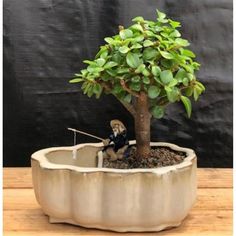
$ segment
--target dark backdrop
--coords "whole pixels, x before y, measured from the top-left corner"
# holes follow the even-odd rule
[[[140,15],[152,20],[156,18],[156,8],[166,12],[169,17],[182,22],[182,35],[191,42],[191,49],[198,55],[197,59],[202,65],[197,77],[206,85],[206,92],[200,99],[198,103],[193,103],[192,119],[187,119],[184,110],[180,104],[171,105],[164,119],[152,121],[152,141],[167,141],[195,149],[198,156],[198,164],[202,167],[232,167],[232,0],[226,0],[136,0],[70,0],[66,1],[62,0],[4,0],[4,143],[4,166],[30,166],[30,154],[39,149],[54,146],[73,145],[73,134],[66,130],[67,126],[77,128],[105,138],[110,133],[109,120],[116,118],[121,119],[128,126],[130,139],[134,139],[133,121],[131,116],[113,96],[104,96],[99,100],[82,95],[77,84],[68,84],[74,73],[79,71],[83,66],[82,61],[86,59],[92,59],[100,45],[104,43],[103,38],[118,33],[117,25],[129,25],[133,17]],[[78,143],[97,141],[85,136],[79,136]]]

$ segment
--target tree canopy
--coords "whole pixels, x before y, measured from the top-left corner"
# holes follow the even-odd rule
[[[90,97],[94,95],[99,98],[103,92],[114,95],[133,114],[133,108],[132,104],[137,96],[138,98],[141,92],[147,94],[149,102],[149,110],[153,117],[158,118],[163,117],[166,105],[176,102],[181,101],[185,108],[189,118],[191,114],[191,101],[188,97],[193,97],[195,101],[198,100],[199,96],[205,89],[202,83],[196,79],[195,73],[201,65],[194,60],[195,54],[189,49],[187,49],[190,44],[186,39],[181,38],[181,34],[178,29],[182,26],[179,22],[166,18],[166,14],[157,10],[157,17],[156,21],[145,20],[143,17],[139,16],[133,19],[134,24],[126,28],[119,26],[119,34],[104,39],[106,44],[101,46],[94,60],[85,60],[84,63],[88,64],[87,68],[80,71],[70,82],[75,83],[82,82],[82,91]]]

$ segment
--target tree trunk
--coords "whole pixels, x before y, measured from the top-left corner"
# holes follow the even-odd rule
[[[138,158],[147,158],[150,152],[150,124],[151,116],[149,112],[149,107],[147,95],[143,92],[141,92],[139,97],[136,99],[135,106],[136,114],[134,118],[135,120],[135,133],[136,137],[137,155]]]

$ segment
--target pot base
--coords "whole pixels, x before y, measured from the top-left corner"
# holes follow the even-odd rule
[[[110,226],[110,225],[106,227],[103,225],[98,225],[94,224],[90,225],[84,224],[79,224],[74,221],[70,219],[61,219],[49,216],[49,222],[52,223],[66,223],[78,226],[87,228],[91,228],[103,230],[109,230],[117,232],[156,232],[173,228],[180,226],[182,222],[173,222],[169,224],[164,224],[156,226],[150,226],[146,227],[134,226],[131,227],[127,226],[126,227],[122,226],[118,227],[114,226]]]

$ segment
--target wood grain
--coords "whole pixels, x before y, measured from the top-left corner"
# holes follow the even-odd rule
[[[3,184],[4,188],[3,193],[3,220],[4,236],[25,236],[34,235],[38,236],[45,235],[129,235],[153,235],[164,236],[168,235],[175,236],[184,235],[197,236],[195,235],[205,236],[232,235],[233,196],[232,192],[232,169],[198,169],[198,184],[197,201],[190,213],[184,221],[179,227],[156,233],[118,233],[93,229],[88,229],[67,224],[50,224],[48,221],[48,216],[44,215],[40,207],[35,198],[33,188],[32,190],[31,168],[4,168],[3,175]]]
[[[126,233],[122,234],[118,233],[112,233],[93,231],[92,230],[86,233],[71,232],[67,232],[63,231],[63,236],[92,235],[115,235],[113,236],[119,235],[123,236],[127,235],[138,236],[150,236],[154,235],[161,236],[232,236],[232,232],[224,231],[219,231],[215,232],[210,231],[184,232],[185,231],[179,232],[174,232],[174,230],[167,230],[163,232],[155,233],[154,232],[150,233]],[[49,231],[51,232],[40,230],[42,231],[38,232],[34,231],[35,232],[24,231],[18,232],[20,231],[14,232],[10,231],[4,232],[4,236],[44,236],[48,235],[53,236],[62,236],[61,232],[57,232]]]
[[[202,168],[198,168],[197,172],[198,184],[198,188],[232,188],[233,186],[233,178],[232,169],[226,168]]]
[[[32,179],[31,168],[3,168],[3,188],[32,188]]]
[[[79,227],[67,224],[52,224],[48,223],[48,217],[44,215],[40,209],[32,209],[30,210],[5,210],[4,215],[4,231],[26,231],[41,232],[41,230],[46,231],[52,231],[56,233],[64,232],[77,233],[84,235],[90,235],[94,233],[97,235],[101,234],[104,235],[112,235],[111,232],[104,231],[92,229],[91,231],[82,227]],[[158,233],[158,235],[167,235],[171,233],[182,233],[184,232],[188,235],[189,232],[193,233],[204,232],[212,232],[216,231],[227,232],[232,232],[232,211],[228,211],[212,210],[203,212],[196,209],[193,209],[184,221],[180,227],[171,230],[165,231],[162,234]]]

